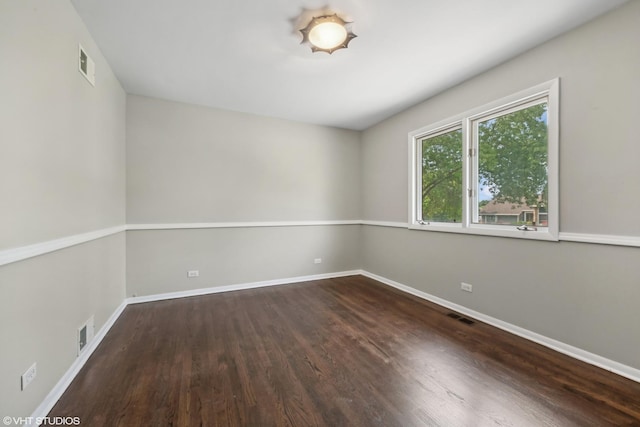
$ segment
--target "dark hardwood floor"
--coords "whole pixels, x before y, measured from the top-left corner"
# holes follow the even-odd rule
[[[575,426],[640,425],[640,384],[575,360],[482,323],[467,324],[448,316],[449,310],[402,293],[361,276],[350,277],[134,305],[128,307],[48,416],[78,416],[86,426],[315,426]]]

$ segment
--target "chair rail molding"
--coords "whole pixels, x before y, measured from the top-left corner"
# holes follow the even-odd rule
[[[329,226],[362,225],[367,226],[410,229],[408,223],[404,222],[366,220],[322,220],[316,221],[311,220],[307,221],[281,221],[259,222],[217,222],[195,223],[158,223],[121,225],[69,236],[19,247],[0,250],[0,266],[20,261],[102,238],[125,231],[140,231],[188,229],[237,228],[284,227],[306,227]],[[631,236],[596,234],[565,232],[559,232],[559,241],[632,247],[640,247],[640,236]]]

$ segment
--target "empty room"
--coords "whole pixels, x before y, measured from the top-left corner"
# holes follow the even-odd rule
[[[4,425],[170,426],[640,426],[640,0],[369,0],[186,1],[0,0],[0,416]]]

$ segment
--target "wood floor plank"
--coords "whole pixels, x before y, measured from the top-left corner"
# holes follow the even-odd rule
[[[342,278],[134,305],[129,305],[53,409],[49,416],[79,416],[83,425],[98,426],[243,426],[599,426],[640,425],[640,384],[573,359],[480,322],[466,324],[447,316],[449,310],[403,293],[360,275]]]

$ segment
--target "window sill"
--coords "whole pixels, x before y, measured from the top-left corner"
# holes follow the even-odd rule
[[[555,241],[560,241],[556,232],[555,236],[547,227],[540,227],[535,231],[521,231],[516,229],[516,226],[497,226],[475,225],[471,227],[463,227],[462,224],[448,224],[440,223],[422,224],[414,223],[407,226],[412,230],[443,232],[498,237],[514,238],[530,240]]]

